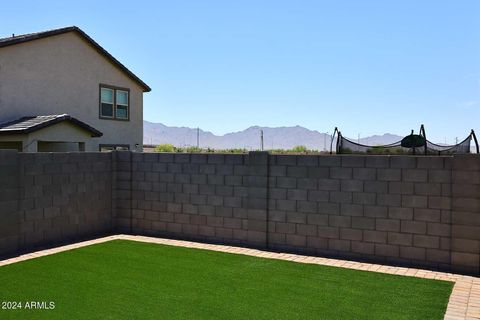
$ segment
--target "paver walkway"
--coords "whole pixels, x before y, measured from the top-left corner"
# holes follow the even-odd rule
[[[353,269],[415,277],[432,279],[445,280],[455,282],[453,290],[451,294],[444,319],[448,320],[473,319],[480,319],[480,278],[449,273],[440,272],[411,268],[395,267],[376,264],[356,262],[351,261],[301,255],[282,253],[278,253],[253,249],[223,245],[218,245],[187,241],[142,236],[122,235],[110,236],[45,250],[43,250],[9,259],[0,261],[0,267],[9,264],[69,250],[94,244],[119,239],[193,248],[204,249],[223,252],[248,255],[259,257],[292,261],[303,263],[317,264],[331,266]]]

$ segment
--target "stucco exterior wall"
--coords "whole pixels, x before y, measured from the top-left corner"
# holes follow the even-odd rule
[[[90,125],[103,133],[102,137],[94,139],[85,151],[99,151],[99,144],[129,144],[132,151],[137,143],[141,150],[143,139],[143,93],[142,88],[100,54],[88,43],[75,33],[71,32],[63,34],[6,47],[0,49],[0,122],[11,120],[22,116],[60,114],[66,113]],[[130,121],[107,120],[99,118],[99,84],[106,84],[130,89]]]

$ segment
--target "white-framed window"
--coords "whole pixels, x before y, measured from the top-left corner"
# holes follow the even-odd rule
[[[129,115],[128,116],[129,108],[129,93],[128,91],[120,90],[116,90],[116,118],[121,119],[128,119]]]
[[[129,89],[121,88],[105,85],[100,85],[100,109],[99,113],[101,118],[123,120],[129,120]]]
[[[105,88],[103,87],[99,90],[101,91],[100,96],[100,116],[102,117],[113,118],[114,116],[114,90],[109,88]]]

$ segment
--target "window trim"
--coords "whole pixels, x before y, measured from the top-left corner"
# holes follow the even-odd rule
[[[99,86],[99,118],[102,119],[109,120],[126,121],[130,121],[130,111],[131,107],[130,98],[130,89],[128,88],[121,87],[100,83]],[[109,89],[113,90],[113,117],[103,116],[101,112],[101,107],[102,103],[101,96],[101,90],[102,88]],[[117,100],[116,96],[117,94],[117,90],[119,91],[123,91],[127,92],[128,96],[128,99],[127,104],[128,102],[127,111],[127,117],[125,118],[118,118],[116,115],[117,104]]]

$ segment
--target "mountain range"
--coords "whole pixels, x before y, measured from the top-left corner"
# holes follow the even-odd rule
[[[210,132],[195,128],[181,127],[173,127],[167,126],[161,123],[153,123],[148,121],[144,121],[144,144],[148,145],[169,144],[179,147],[197,146],[197,131],[198,129],[199,145],[202,148],[224,149],[235,148],[243,148],[249,150],[256,150],[261,148],[261,132],[263,129],[264,139],[264,149],[289,149],[301,145],[313,150],[330,150],[331,135],[299,126],[287,127],[268,127],[252,126],[242,131],[229,133],[222,135],[216,135]],[[392,143],[401,140],[402,136],[387,133],[382,135],[377,135],[365,137],[360,139],[355,138],[349,139],[362,144],[373,145],[383,145]]]

